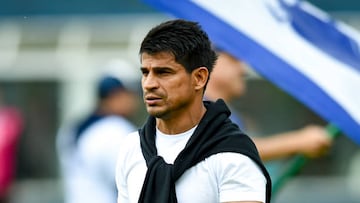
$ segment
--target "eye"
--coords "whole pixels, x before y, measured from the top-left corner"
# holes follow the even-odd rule
[[[164,67],[160,68],[155,70],[156,74],[158,74],[160,76],[166,76],[171,74],[175,72],[172,70],[172,69]]]
[[[169,74],[172,73],[168,70],[164,69],[161,70],[160,71],[159,69],[158,74],[163,75]]]
[[[147,69],[143,68],[141,68],[141,71],[143,76],[147,76],[149,72]]]

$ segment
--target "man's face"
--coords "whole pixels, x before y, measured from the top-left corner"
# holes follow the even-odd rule
[[[187,111],[195,96],[195,92],[191,74],[186,72],[185,68],[180,64],[176,62],[174,56],[166,51],[151,55],[144,52],[141,56],[142,85],[143,93],[143,97],[148,113],[153,116],[164,119],[170,118],[181,114]]]

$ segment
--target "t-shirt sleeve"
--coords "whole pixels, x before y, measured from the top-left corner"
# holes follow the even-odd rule
[[[219,194],[220,202],[239,201],[254,201],[265,202],[266,196],[266,179],[258,165],[252,160],[248,157],[244,155],[237,153],[232,153],[222,153],[215,155],[216,161],[215,172],[218,179]]]

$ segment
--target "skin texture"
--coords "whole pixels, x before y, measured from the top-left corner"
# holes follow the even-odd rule
[[[316,125],[309,125],[297,130],[261,137],[253,138],[254,141],[259,151],[262,160],[267,161],[291,156],[297,154],[302,154],[311,158],[315,158],[324,155],[328,150],[332,143],[332,141],[327,134],[324,127]],[[246,90],[246,82],[244,78],[246,71],[245,64],[232,56],[224,52],[220,52],[218,55],[218,59],[211,75],[211,77],[205,93],[206,97],[210,99],[215,100],[222,97],[226,103],[230,103],[231,101],[244,95]]]
[[[199,123],[206,110],[202,102],[202,98],[205,85],[209,75],[208,70],[204,67],[200,67],[194,70],[190,73],[186,72],[185,68],[180,64],[176,62],[174,56],[167,52],[161,52],[151,55],[144,52],[141,56],[142,65],[141,69],[142,73],[142,79],[143,97],[146,108],[149,114],[157,118],[157,127],[163,132],[169,134],[176,134],[190,129]]]

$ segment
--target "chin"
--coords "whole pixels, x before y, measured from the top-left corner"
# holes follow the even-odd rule
[[[147,107],[147,110],[148,114],[154,117],[159,118],[163,118],[165,114],[165,113],[164,111],[158,110],[153,107]]]

